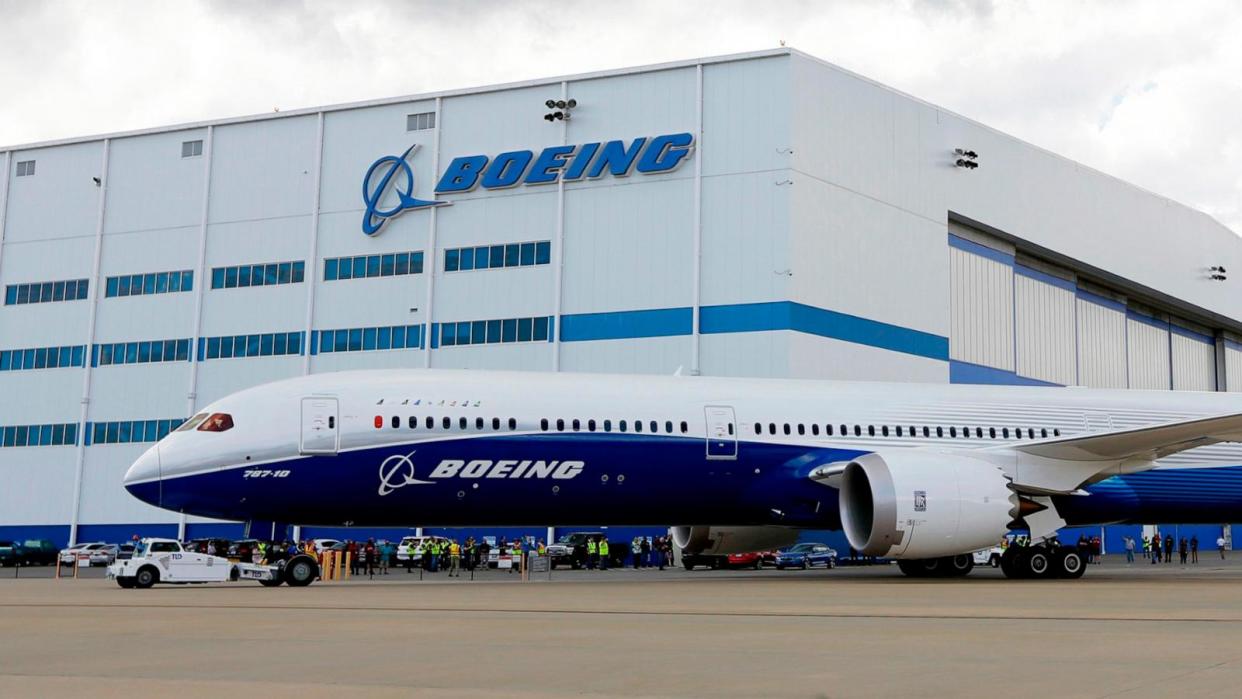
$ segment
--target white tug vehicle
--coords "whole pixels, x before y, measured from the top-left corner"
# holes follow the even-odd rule
[[[310,585],[319,576],[319,567],[315,558],[301,553],[271,565],[233,562],[225,558],[186,550],[180,542],[172,539],[146,538],[139,542],[131,559],[116,561],[107,568],[107,577],[115,579],[121,588],[149,588],[158,583],[180,584],[254,580],[265,586],[274,587],[286,582],[292,588]]]

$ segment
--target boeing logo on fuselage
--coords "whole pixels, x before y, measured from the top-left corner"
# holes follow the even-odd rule
[[[585,461],[535,460],[463,460],[443,459],[426,478],[433,480],[422,480],[415,477],[415,469],[412,459],[414,451],[407,455],[396,454],[388,457],[380,465],[378,495],[384,496],[407,485],[433,484],[437,479],[459,478],[470,479],[544,479],[549,478],[561,480],[571,479],[579,475],[585,468]]]

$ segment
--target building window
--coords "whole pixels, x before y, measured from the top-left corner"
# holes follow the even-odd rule
[[[328,258],[324,260],[324,280],[328,281],[419,274],[423,272],[423,251],[411,251],[407,252],[352,257]]]
[[[36,161],[32,160],[20,161],[16,163],[16,177],[33,176],[35,173],[35,165]]]
[[[99,444],[150,442],[158,441],[186,421],[182,419],[162,419],[160,420],[140,420],[99,422],[87,423],[86,436],[86,445]]]
[[[12,371],[74,367],[84,367],[84,344],[75,346],[66,346],[22,349],[0,350],[0,371]]]
[[[74,423],[9,426],[0,427],[0,447],[24,447],[76,445],[78,424]]]
[[[410,325],[408,326],[387,326],[364,328],[332,329],[312,331],[311,338],[311,355],[341,352],[419,349],[423,348],[422,337],[423,325]]]
[[[438,338],[440,346],[456,346],[486,344],[525,342],[543,342],[549,340],[552,321],[550,315],[540,317],[469,321],[433,324],[432,338]]]
[[[427,130],[435,128],[436,124],[436,116],[435,112],[422,112],[424,113],[407,114],[407,131],[412,131]]]
[[[92,366],[96,367],[120,364],[128,364],[185,361],[189,361],[190,338],[177,339],[95,344],[92,351]]]
[[[88,295],[89,284],[87,279],[25,283],[5,286],[5,305],[15,305],[80,300],[86,299]]]
[[[531,241],[527,242],[444,249],[444,271],[450,272],[544,265],[550,264],[550,241]]]
[[[270,333],[247,335],[208,337],[200,338],[197,352],[199,361],[214,359],[244,358],[266,356],[301,355],[303,351],[303,331],[293,332]]]
[[[212,289],[266,286],[304,282],[305,261],[290,261],[247,265],[212,268]]]
[[[186,158],[201,156],[203,151],[203,142],[201,139],[182,142],[181,157]]]
[[[109,298],[113,297],[185,292],[193,290],[193,270],[188,270],[106,277],[105,283],[105,296]]]

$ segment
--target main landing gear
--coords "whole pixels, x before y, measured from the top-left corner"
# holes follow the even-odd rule
[[[898,560],[898,567],[906,576],[924,578],[937,578],[964,577],[970,573],[974,566],[973,554],[961,554],[954,556],[930,559],[910,560]]]
[[[1031,579],[1052,578],[1075,579],[1082,577],[1086,568],[1085,561],[1075,547],[1037,545],[1033,546],[1009,546],[1001,556],[1000,567],[1005,576],[1012,579],[1020,578]]]

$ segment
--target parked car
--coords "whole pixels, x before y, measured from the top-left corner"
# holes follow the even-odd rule
[[[397,557],[398,565],[404,565],[409,557],[410,559],[408,545],[413,544],[415,548],[413,559],[415,563],[421,562],[425,547],[433,540],[444,546],[451,544],[451,540],[445,537],[437,536],[408,536],[403,538],[397,546]]]
[[[232,559],[241,560],[243,551],[248,551],[250,556],[251,562],[257,562],[260,560],[259,549],[260,540],[256,539],[242,539],[231,543],[226,552],[228,558]]]
[[[313,539],[313,543],[318,553],[322,553],[333,548],[336,545],[342,543],[340,540],[329,538],[320,538],[316,539]]]
[[[21,543],[23,565],[40,565],[45,566],[55,564],[58,557],[58,548],[51,540],[43,539],[36,540],[26,540]]]
[[[91,550],[89,560],[91,566],[107,566],[112,564],[116,559],[119,546],[115,544],[108,544],[101,547]]]
[[[837,552],[823,543],[801,543],[779,552],[776,559],[776,568],[783,569],[792,567],[805,569],[821,565],[827,568],[832,568],[836,567]]]
[[[697,567],[707,567],[716,570],[727,566],[727,556],[723,555],[691,554],[686,554],[683,550],[681,557],[683,567],[687,570],[692,570]]]
[[[108,545],[103,542],[91,542],[89,543],[79,543],[69,547],[60,550],[58,556],[58,561],[60,565],[75,565],[77,560],[77,555],[80,553],[88,554],[95,549]]]
[[[579,531],[565,534],[546,547],[547,554],[550,558],[550,565],[554,568],[560,565],[570,565],[574,570],[584,567],[586,563],[587,549],[586,544],[589,539],[595,539],[606,538],[605,533],[600,531]],[[623,565],[630,551],[630,543],[618,544],[609,541],[609,567],[619,567]]]
[[[208,554],[211,550],[211,547],[214,543],[214,555],[221,557],[226,556],[232,542],[227,539],[206,537],[204,538],[197,538],[184,542],[184,547],[186,551]]]
[[[22,561],[22,553],[20,543],[7,540],[0,540],[0,566],[21,565]]]
[[[128,560],[132,559],[136,546],[132,543],[120,544],[115,560]]]
[[[725,558],[725,568],[751,568],[758,571],[763,565],[763,556],[762,552],[748,552],[746,553],[728,554]]]

